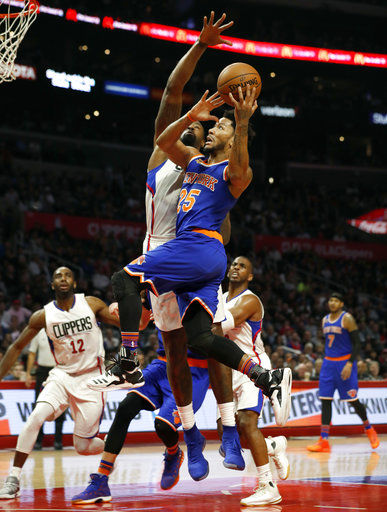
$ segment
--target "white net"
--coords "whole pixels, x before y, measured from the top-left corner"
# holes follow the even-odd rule
[[[0,82],[15,80],[14,69],[15,60],[19,46],[30,26],[35,20],[38,12],[39,4],[34,0],[21,1],[13,0],[0,0]],[[14,9],[16,5],[18,10]]]

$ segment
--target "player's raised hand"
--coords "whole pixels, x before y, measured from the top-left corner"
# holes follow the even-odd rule
[[[238,88],[239,101],[238,102],[230,92],[229,95],[231,101],[232,101],[234,108],[234,113],[236,122],[239,123],[248,122],[251,117],[254,113],[258,107],[256,99],[256,87],[251,88],[250,85],[247,85],[245,96],[244,97],[241,87]]]
[[[223,25],[222,26],[227,14],[223,13],[220,19],[214,24],[214,11],[211,11],[210,19],[208,21],[205,15],[203,21],[203,27],[199,39],[200,42],[209,46],[215,46],[219,44],[226,44],[232,46],[232,42],[224,39],[221,37],[221,33],[225,30],[231,27],[235,22],[231,21]]]
[[[199,102],[189,111],[188,115],[189,119],[196,121],[204,121],[213,120],[217,123],[218,118],[210,113],[213,109],[218,107],[224,104],[224,100],[220,96],[218,92],[215,93],[208,98],[209,90],[206,90]]]

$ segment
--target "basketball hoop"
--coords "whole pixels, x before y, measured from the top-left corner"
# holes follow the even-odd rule
[[[0,12],[0,84],[4,81],[11,81],[15,79],[14,70],[14,66],[15,60],[19,46],[30,26],[35,21],[39,7],[37,0],[26,0],[23,2],[8,0],[0,0],[0,8],[7,5],[7,12]],[[22,9],[18,12],[11,12],[11,4],[16,5],[21,5]]]

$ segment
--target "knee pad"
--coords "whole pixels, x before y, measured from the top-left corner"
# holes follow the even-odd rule
[[[198,354],[207,358],[212,358],[212,346],[215,338],[211,331],[205,331],[203,332],[197,333],[191,337],[187,332],[188,340],[188,345],[189,349]]]
[[[174,446],[178,441],[178,434],[176,430],[163,420],[156,418],[154,423],[156,432],[159,437],[164,443],[167,447]]]
[[[139,293],[140,288],[139,281],[137,277],[133,277],[129,275],[122,269],[121,271],[115,272],[112,276],[111,280],[113,293],[116,300],[120,301],[127,295],[135,293]]]

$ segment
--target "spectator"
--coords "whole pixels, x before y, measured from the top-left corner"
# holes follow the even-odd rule
[[[3,380],[12,381],[16,380],[25,382],[26,377],[26,373],[24,370],[23,364],[21,362],[17,362],[12,366],[11,371]]]
[[[381,380],[382,378],[380,375],[380,367],[379,362],[375,361],[371,361],[369,364],[369,379],[367,380]]]
[[[26,308],[22,307],[20,299],[15,299],[12,303],[11,307],[5,311],[2,319],[2,323],[5,328],[9,328],[10,326],[12,317],[15,316],[19,325],[25,323],[31,314],[31,311]]]

